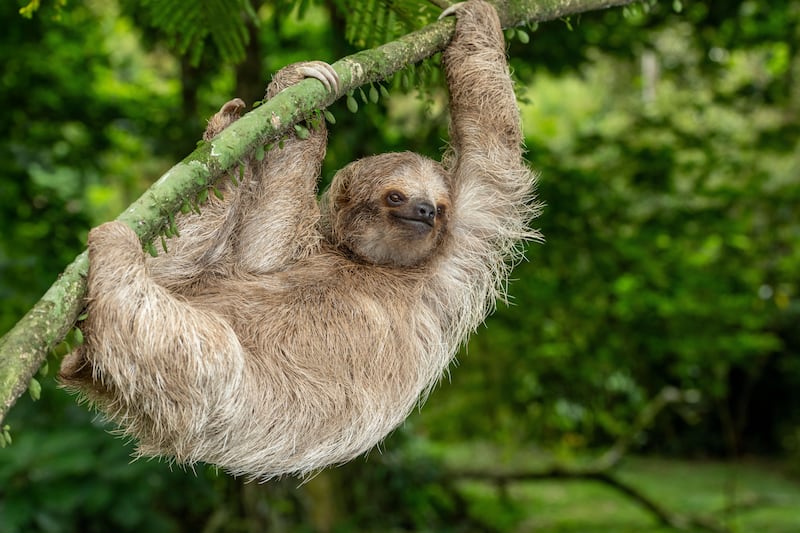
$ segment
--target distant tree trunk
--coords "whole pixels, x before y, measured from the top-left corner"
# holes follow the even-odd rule
[[[197,117],[197,93],[200,85],[199,78],[199,68],[192,65],[187,55],[179,57],[181,72],[181,115],[184,120],[193,117]]]
[[[203,82],[202,67],[192,66],[189,56],[178,56],[180,66],[181,98],[180,121],[180,141],[176,143],[179,150],[177,154],[185,153],[191,150],[194,144],[191,140],[194,132],[201,132],[204,128],[198,115],[198,91]]]
[[[245,59],[236,66],[236,84],[235,95],[243,100],[249,105],[256,101],[260,101],[263,97],[267,81],[264,76],[263,56],[259,33],[260,29],[253,20],[248,18],[246,24],[249,37],[245,50]],[[258,11],[262,3],[261,1],[252,1],[253,9]]]

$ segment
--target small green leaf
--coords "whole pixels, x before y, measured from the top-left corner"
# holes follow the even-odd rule
[[[54,346],[50,353],[55,357],[60,358],[64,356],[70,352],[71,348],[68,342],[63,341]]]
[[[257,161],[261,161],[264,159],[265,153],[265,147],[262,145],[260,145],[256,147],[254,156]]]
[[[366,104],[368,103],[368,99],[364,91],[363,92],[363,88],[360,87],[358,88],[361,99],[364,104]]]
[[[49,372],[49,362],[45,359],[44,363],[43,363],[38,372],[38,374],[42,377],[46,377]]]
[[[82,332],[79,328],[75,327],[73,330],[73,337],[75,344],[79,345],[84,343],[84,337]]]
[[[377,88],[373,85],[370,87],[369,94],[369,98],[370,102],[375,103],[379,102],[379,92]]]
[[[201,205],[205,203],[207,201],[208,197],[208,190],[209,189],[205,188],[198,193],[197,198],[197,203]]]
[[[323,112],[326,119],[328,123],[332,124],[332,125],[336,123],[336,121],[335,117],[329,110],[325,109]]]
[[[174,215],[170,213],[168,217],[169,223],[169,227],[170,231],[174,236],[178,237],[180,236],[180,232],[177,225],[175,221]]]
[[[162,248],[165,253],[168,253],[168,250],[165,236],[163,235],[160,236],[160,237]]]
[[[513,40],[513,39],[516,35],[514,28],[508,28],[505,32],[504,31],[506,40]]]
[[[319,109],[315,110],[312,118],[307,121],[311,129],[316,130],[320,128],[320,127],[324,125],[324,121],[323,114]]]
[[[350,112],[355,113],[358,111],[358,103],[354,97],[353,98],[352,94],[348,94],[346,102],[347,107]]]
[[[521,29],[517,29],[516,32],[518,40],[523,44],[528,44],[530,40],[530,38],[528,34],[525,30]]]
[[[77,321],[83,321],[87,319],[88,315],[88,313],[82,313],[77,319]]]
[[[379,84],[380,93],[382,97],[386,99],[390,96],[388,91],[385,86],[384,86],[381,84]]]
[[[145,246],[145,250],[153,257],[157,257],[158,253],[155,247],[152,242],[148,242]]]
[[[191,208],[188,202],[184,201],[180,208],[181,213],[185,215],[189,213],[191,210]]]
[[[304,140],[309,138],[310,134],[307,128],[299,124],[295,124],[294,127],[296,133],[298,137],[299,138]]]
[[[41,385],[36,378],[31,378],[28,389],[31,397],[34,401],[38,401],[41,396]]]
[[[214,195],[216,197],[220,200],[224,200],[224,196],[222,192],[218,189],[215,187],[213,187],[211,188]]]
[[[22,7],[18,11],[21,16],[28,19],[32,18],[34,12],[39,9],[40,4],[40,0],[31,0],[28,4]]]

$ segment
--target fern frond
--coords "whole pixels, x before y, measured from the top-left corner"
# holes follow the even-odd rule
[[[167,35],[179,53],[188,54],[193,64],[198,64],[204,47],[209,40],[217,50],[221,59],[227,62],[236,63],[245,58],[245,47],[250,37],[244,22],[249,19],[257,22],[257,16],[249,0],[143,0],[142,4],[149,19],[150,24]]]
[[[434,21],[441,11],[429,0],[335,0],[334,4],[340,12],[347,14],[346,19],[345,36],[350,43],[360,48],[370,48],[393,40],[400,36],[408,33]]]

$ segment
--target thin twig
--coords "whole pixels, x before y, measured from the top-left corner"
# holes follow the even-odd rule
[[[535,471],[501,473],[482,471],[451,471],[447,474],[454,479],[481,481],[491,483],[501,487],[510,483],[517,483],[547,480],[583,480],[599,482],[608,486],[632,500],[645,509],[657,519],[660,524],[676,529],[683,530],[692,527],[701,529],[715,533],[725,533],[729,530],[712,519],[690,515],[685,515],[672,512],[639,490],[615,476],[610,472],[591,468],[585,469],[560,466],[554,466],[547,469]]]

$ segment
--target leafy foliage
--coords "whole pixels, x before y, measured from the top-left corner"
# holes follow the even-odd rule
[[[82,245],[83,234],[95,216],[108,218],[123,208],[132,200],[130,190],[141,184],[141,170],[164,165],[156,162],[145,137],[160,126],[143,119],[142,112],[158,117],[172,104],[168,99],[151,98],[151,94],[160,94],[161,85],[153,83],[153,92],[133,93],[111,73],[115,67],[125,76],[124,68],[135,68],[123,46],[111,54],[105,49],[107,34],[95,22],[95,15],[86,9],[66,9],[59,20],[37,16],[30,20],[21,18],[12,3],[3,3],[0,14],[7,28],[0,43],[0,54],[3,58],[4,74],[0,103],[6,111],[0,156],[5,161],[0,189],[0,219],[9,221],[0,240],[0,295],[5,303],[0,310],[0,329],[6,330],[41,294]],[[143,83],[136,73],[126,77],[131,84]],[[108,187],[107,176],[116,176],[114,187]],[[39,261],[42,256],[50,257],[50,261]]]
[[[230,63],[238,63],[245,58],[245,47],[250,37],[246,25],[247,21],[257,21],[257,16],[250,0],[205,0],[189,2],[177,0],[145,0],[131,4],[143,13],[146,24],[165,34],[173,48],[180,54],[187,54],[191,64],[198,65],[208,43],[212,44],[219,57]]]
[[[129,449],[56,387],[52,376],[59,360],[51,356],[38,403],[25,395],[7,420],[13,443],[0,451],[0,531],[145,530],[299,530],[335,524],[345,531],[382,528],[459,530],[538,526],[557,530],[573,512],[565,494],[584,509],[580,524],[608,524],[608,530],[647,528],[647,522],[589,486],[495,487],[484,484],[452,485],[441,465],[523,468],[542,446],[563,460],[573,460],[626,434],[648,399],[666,384],[694,392],[695,404],[661,415],[637,446],[644,450],[690,455],[784,454],[800,466],[800,341],[798,173],[800,94],[793,83],[800,66],[796,40],[800,18],[797,0],[763,3],[741,0],[724,3],[647,3],[648,9],[606,11],[540,25],[526,45],[515,31],[509,46],[521,101],[530,161],[541,174],[539,193],[548,206],[539,222],[548,243],[531,247],[510,288],[513,300],[476,334],[448,380],[378,454],[325,474],[298,489],[297,483],[246,485],[212,471],[182,472],[157,462],[128,464]],[[248,3],[171,2],[139,4],[132,17],[114,3],[47,3],[29,20],[18,15],[25,1],[2,4],[0,101],[4,110],[0,179],[0,331],[10,327],[82,247],[87,227],[114,216],[193,145],[200,131],[178,115],[183,99],[197,98],[203,117],[239,91],[230,66],[247,42],[238,26],[256,20],[265,72],[308,57],[334,60],[357,47],[379,44],[435,18],[438,9],[423,0]],[[414,76],[397,76],[389,98],[353,93],[359,113],[348,113],[344,99],[334,105],[325,179],[350,160],[373,153],[409,149],[437,157],[446,137],[446,95],[439,84],[426,85],[421,98],[393,88],[419,88],[419,78],[442,82],[434,63],[425,63]],[[691,463],[697,478],[684,471],[669,483],[676,505],[702,494],[707,510],[722,507],[723,490],[741,471],[712,473]],[[675,463],[633,462],[633,471],[622,471],[657,496]],[[175,47],[143,46],[159,16],[158,34],[171,34]],[[180,50],[199,60],[199,78],[180,75]],[[789,503],[779,509],[789,531],[798,519]],[[772,476],[746,468],[748,488]],[[730,503],[759,500],[749,488]],[[342,513],[324,519],[326,500]],[[475,440],[491,441],[492,454],[475,445]],[[771,509],[763,509],[746,524],[757,524]],[[791,493],[782,483],[772,492]]]
[[[262,2],[249,0],[205,0],[189,2],[178,0],[146,0],[142,2],[127,2],[130,8],[143,15],[143,22],[164,35],[178,53],[188,55],[192,65],[198,65],[206,52],[205,47],[212,43],[215,52],[224,62],[238,64],[245,58],[245,48],[250,38],[247,27],[248,22],[258,22],[257,8]],[[333,4],[344,16],[346,40],[360,48],[369,48],[385,43],[435,20],[441,10],[428,0],[333,0]],[[280,0],[273,5],[276,12],[283,13],[296,10],[297,16],[302,19],[312,4],[312,0]]]
[[[24,17],[30,19],[41,9],[41,0],[30,0],[27,4],[19,8],[19,14]],[[55,17],[59,17],[62,9],[66,6],[68,0],[54,0],[52,7]]]
[[[339,12],[346,14],[345,36],[349,42],[360,48],[371,48],[393,40],[435,20],[441,10],[428,0],[333,0]]]
[[[523,115],[531,161],[543,173],[539,192],[549,205],[540,221],[548,244],[529,250],[532,261],[516,270],[520,280],[511,286],[515,306],[498,311],[487,332],[474,338],[453,380],[464,383],[457,391],[445,387],[421,415],[437,437],[449,432],[499,435],[511,442],[544,441],[574,451],[625,435],[641,406],[665,384],[697,391],[700,402],[691,410],[661,417],[645,446],[662,451],[731,454],[778,449],[796,441],[797,404],[788,395],[800,382],[794,359],[797,338],[786,325],[797,319],[797,275],[800,259],[792,242],[800,227],[788,214],[798,201],[795,161],[798,144],[784,110],[798,105],[786,84],[794,67],[783,50],[796,22],[785,21],[768,31],[772,42],[744,43],[697,6],[684,16],[654,13],[637,24],[653,24],[653,30],[637,33],[642,54],[586,47],[584,52],[591,61],[576,71],[555,76],[528,67],[539,64],[538,54],[552,55],[553,28],[535,33],[533,50],[514,48],[516,73],[530,79]],[[746,2],[742,7],[742,27],[766,29],[751,22],[767,15]],[[600,30],[588,15],[574,32],[592,38]],[[658,16],[667,17],[668,25],[655,24]],[[783,418],[779,427],[763,423]]]

